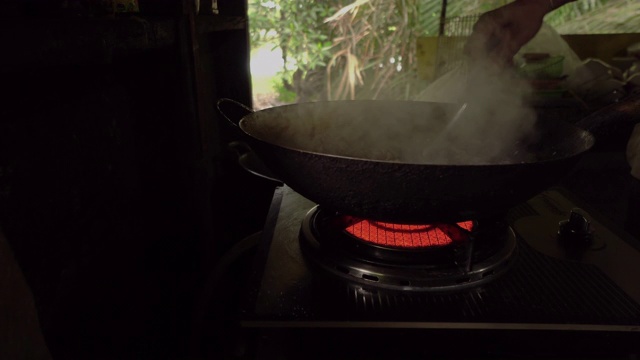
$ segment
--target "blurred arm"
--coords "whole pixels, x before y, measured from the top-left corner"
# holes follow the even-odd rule
[[[544,16],[548,13],[574,0],[516,0],[511,3],[486,13],[482,15],[476,23],[474,29],[465,46],[465,53],[473,59],[488,59],[502,66],[507,66],[511,64],[513,57],[521,47],[534,37],[541,27]]]

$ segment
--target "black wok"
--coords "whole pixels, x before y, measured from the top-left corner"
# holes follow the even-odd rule
[[[220,112],[240,128],[254,151],[272,173],[295,191],[326,208],[349,215],[383,221],[405,223],[451,222],[495,216],[526,200],[559,181],[594,143],[594,138],[589,132],[562,121],[549,121],[538,119],[534,136],[517,140],[517,146],[523,149],[520,156],[509,156],[491,163],[467,164],[435,164],[389,160],[385,151],[406,147],[401,141],[389,144],[383,141],[382,149],[366,155],[366,148],[376,148],[379,144],[359,134],[375,132],[383,137],[394,137],[408,130],[415,132],[416,126],[450,116],[456,111],[457,105],[425,102],[401,101],[340,101],[305,103],[281,106],[254,112],[227,98],[218,102]],[[325,139],[337,135],[346,137],[344,142]],[[380,119],[393,119],[394,126],[383,125]],[[411,127],[404,128],[405,123],[411,123]]]

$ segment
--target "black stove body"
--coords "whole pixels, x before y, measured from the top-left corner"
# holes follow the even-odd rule
[[[505,217],[509,234],[502,252],[507,261],[500,262],[500,271],[478,272],[480,281],[470,281],[471,275],[455,281],[461,286],[412,287],[410,281],[402,280],[393,286],[385,286],[376,268],[354,265],[346,272],[342,266],[320,265],[305,248],[304,225],[316,205],[285,186],[276,190],[241,307],[241,328],[247,334],[254,335],[261,353],[287,358],[325,358],[329,357],[424,358],[433,355],[485,355],[504,356],[530,354],[627,356],[637,354],[640,347],[640,252],[637,240],[607,224],[560,189],[551,189],[510,210]],[[481,264],[472,264],[462,272],[472,274]],[[591,234],[589,241],[580,246],[580,240],[585,231]],[[583,217],[572,211],[577,208],[586,210]],[[558,237],[559,227],[569,235]]]

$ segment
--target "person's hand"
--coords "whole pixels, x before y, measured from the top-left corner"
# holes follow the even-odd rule
[[[509,66],[513,62],[513,57],[521,47],[534,37],[541,27],[543,19],[547,12],[552,10],[548,1],[524,0],[517,0],[509,4],[482,15],[476,23],[472,32],[465,45],[464,53],[473,60],[482,59],[487,59],[501,66]]]

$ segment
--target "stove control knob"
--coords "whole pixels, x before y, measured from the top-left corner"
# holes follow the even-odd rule
[[[571,212],[568,220],[564,220],[559,223],[559,232],[558,230],[559,240],[568,244],[579,245],[590,245],[593,239],[593,233],[590,222],[589,222],[581,209],[575,207]]]

